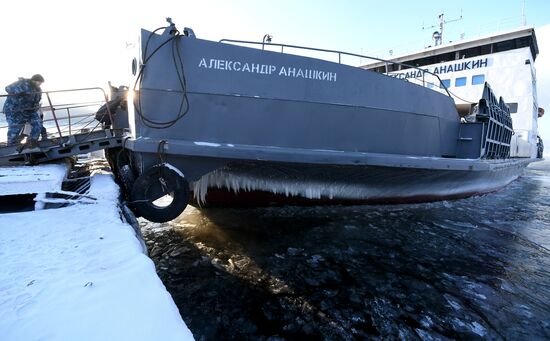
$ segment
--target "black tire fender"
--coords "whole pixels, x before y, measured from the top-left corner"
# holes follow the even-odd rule
[[[119,165],[118,174],[124,196],[127,197],[132,189],[136,179],[133,171],[130,165],[128,164],[121,164],[123,165]]]
[[[118,153],[120,152],[122,148],[118,147],[114,147],[116,148],[109,148],[105,149],[105,157],[112,171],[115,176],[115,178],[118,176],[116,166]]]
[[[160,223],[172,220],[179,216],[185,209],[189,201],[189,185],[187,181],[180,172],[176,171],[173,167],[169,167],[164,164],[159,164],[148,169],[139,176],[133,184],[130,195],[130,201],[132,209],[137,215],[141,216],[150,221]],[[172,197],[172,201],[165,206],[156,205],[154,201],[168,194]]]
[[[128,199],[132,188],[135,181],[136,177],[135,173],[131,165],[130,158],[130,152],[121,148],[113,148],[107,150],[105,154],[117,183],[120,185],[123,196]]]

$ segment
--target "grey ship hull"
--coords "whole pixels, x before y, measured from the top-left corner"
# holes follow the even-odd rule
[[[198,206],[246,206],[295,204],[300,205],[335,204],[394,204],[424,202],[455,199],[492,192],[500,189],[520,176],[527,161],[510,162],[503,168],[496,170],[488,164],[488,169],[472,171],[457,170],[415,169],[400,167],[366,166],[332,166],[276,164],[272,163],[235,164],[210,173],[194,184],[194,190]]]
[[[134,176],[140,177],[155,167],[163,164],[185,179],[197,202],[204,204],[228,204],[226,197],[237,205],[238,199],[226,193],[239,193],[243,199],[250,193],[262,194],[249,197],[255,200],[269,192],[279,198],[307,199],[317,202],[329,200],[340,202],[405,202],[454,198],[494,191],[506,185],[521,175],[524,167],[533,159],[513,159],[491,160],[481,158],[486,127],[480,124],[463,129],[452,98],[427,88],[373,72],[323,60],[197,39],[194,35],[173,37],[169,28],[161,35],[142,30],[142,64],[131,123],[133,137],[124,142],[125,149],[130,151],[129,164]],[[131,192],[133,184],[129,183],[126,188]]]
[[[279,148],[263,148],[259,150],[242,146],[205,145],[175,141],[169,141],[166,148],[176,155],[187,155],[179,158],[167,153],[168,162],[179,169],[196,169],[192,166],[202,165],[201,169],[214,169],[204,174],[191,174],[196,180],[191,184],[197,206],[279,205],[290,204],[310,205],[321,204],[367,204],[408,203],[455,199],[492,192],[501,189],[522,175],[525,167],[535,160],[526,158],[513,158],[502,160],[460,159],[425,157],[355,152],[344,152],[321,150],[283,150]],[[215,154],[216,158],[204,157],[205,149],[212,149],[210,155]],[[150,152],[154,153],[155,141],[148,140]]]

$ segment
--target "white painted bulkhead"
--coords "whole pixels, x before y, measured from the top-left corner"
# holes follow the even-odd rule
[[[439,79],[423,70],[437,75],[443,82],[452,96],[462,113],[472,103],[476,103],[481,99],[485,81],[488,82],[497,97],[501,97],[509,104],[515,133],[511,142],[511,157],[536,157],[537,152],[538,116],[538,108],[536,88],[536,72],[533,60],[538,52],[533,28],[520,28],[508,32],[504,32],[464,41],[451,42],[450,44],[430,47],[418,52],[397,56],[392,60],[415,66],[415,60],[426,59],[438,56],[449,59],[449,61],[409,68],[399,66],[398,70],[388,72],[387,75],[419,84],[441,92],[446,93],[444,89],[439,86]],[[501,52],[480,52],[471,58],[465,58],[462,54],[466,49],[487,47],[494,43],[509,41],[518,38],[531,36],[533,34],[534,46],[517,47]],[[382,68],[388,63],[376,62],[362,67],[369,69]]]
[[[502,97],[510,106],[515,134],[512,138],[511,157],[536,157],[537,118],[538,112],[538,105],[536,99],[536,75],[529,47],[497,53],[489,55],[457,60],[445,63],[430,65],[424,68],[437,73],[443,82],[448,83],[448,89],[458,105],[478,102],[482,95],[484,82],[482,80],[488,82],[496,96]],[[465,65],[473,65],[477,62],[478,68],[463,69]],[[453,68],[453,72],[437,72],[447,70]]]

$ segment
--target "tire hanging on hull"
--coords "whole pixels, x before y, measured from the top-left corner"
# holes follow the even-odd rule
[[[172,220],[179,216],[185,209],[189,201],[189,185],[186,179],[179,173],[163,164],[158,164],[148,169],[139,176],[135,181],[131,189],[130,195],[131,209],[139,216],[141,216],[150,221],[160,223]]]
[[[130,152],[124,149],[120,148],[114,148],[112,149],[107,149],[105,154],[106,158],[117,181],[121,189],[123,197],[127,200],[129,199],[131,190],[136,179],[136,174],[132,167],[131,163]]]

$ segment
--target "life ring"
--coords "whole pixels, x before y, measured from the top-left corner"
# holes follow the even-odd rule
[[[189,185],[186,179],[179,173],[173,169],[163,164],[159,164],[148,169],[139,176],[133,184],[130,196],[131,207],[137,215],[141,216],[150,221],[160,223],[172,220],[179,216],[187,206],[189,199]]]

